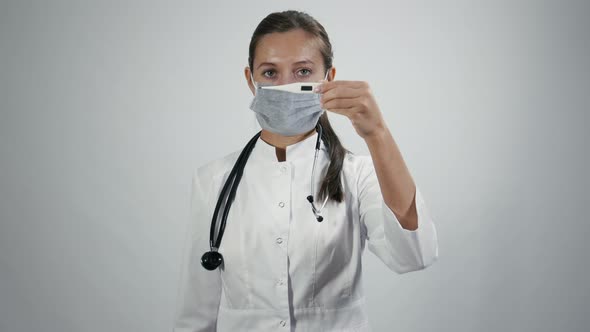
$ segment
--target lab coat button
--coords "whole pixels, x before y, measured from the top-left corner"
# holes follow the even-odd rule
[[[283,242],[282,237],[281,239],[280,237],[276,239],[276,241],[279,245],[280,244]]]
[[[285,203],[284,202],[280,202],[279,205],[282,209],[285,205]]]
[[[286,322],[284,321],[280,321],[280,325],[284,327],[286,324]]]
[[[279,279],[278,282],[279,285],[283,285],[284,283],[283,279]]]

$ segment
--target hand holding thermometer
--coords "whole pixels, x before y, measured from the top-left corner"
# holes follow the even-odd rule
[[[314,88],[322,83],[314,82],[305,83],[303,82],[298,82],[294,83],[280,85],[276,85],[274,86],[270,85],[266,86],[260,85],[259,88],[264,89],[270,89],[286,91],[297,93],[314,93]]]

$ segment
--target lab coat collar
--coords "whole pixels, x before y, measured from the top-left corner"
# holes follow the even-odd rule
[[[299,142],[286,146],[286,162],[296,161],[302,159],[313,159],[315,152],[315,147],[318,134],[316,130],[312,135]],[[276,148],[259,137],[250,156],[248,161],[261,162],[270,162],[279,163],[276,153]],[[324,144],[323,140],[320,140],[320,149],[327,152],[327,148]]]

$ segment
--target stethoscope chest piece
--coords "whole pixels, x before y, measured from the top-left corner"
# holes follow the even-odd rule
[[[214,270],[218,267],[223,263],[223,258],[221,254],[219,252],[215,251],[210,251],[205,253],[204,253],[201,258],[201,263],[204,268],[208,270]]]

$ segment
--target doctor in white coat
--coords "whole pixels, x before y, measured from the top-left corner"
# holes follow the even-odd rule
[[[202,254],[210,250],[210,229],[214,209],[222,188],[241,151],[236,151],[197,168],[192,179],[191,216],[187,232],[173,330],[177,332],[218,331],[371,331],[362,286],[362,253],[366,245],[391,271],[399,274],[424,269],[438,260],[438,243],[435,225],[419,189],[414,182],[368,84],[362,81],[336,81],[330,41],[322,25],[306,13],[295,11],[271,13],[260,22],[252,37],[245,77],[254,95],[258,85],[281,85],[296,82],[321,82],[316,95],[321,96],[321,108],[325,110],[318,121],[323,129],[313,177],[312,170],[318,135],[315,126],[298,135],[282,135],[257,116],[263,129],[248,159],[228,215],[223,240],[217,251],[223,256],[223,264],[214,270],[206,270],[201,263]],[[358,134],[367,144],[370,156],[356,155],[343,148],[327,117],[328,111],[349,118]],[[307,198],[311,193],[323,219],[320,223]],[[310,192],[312,181],[317,190]]]

